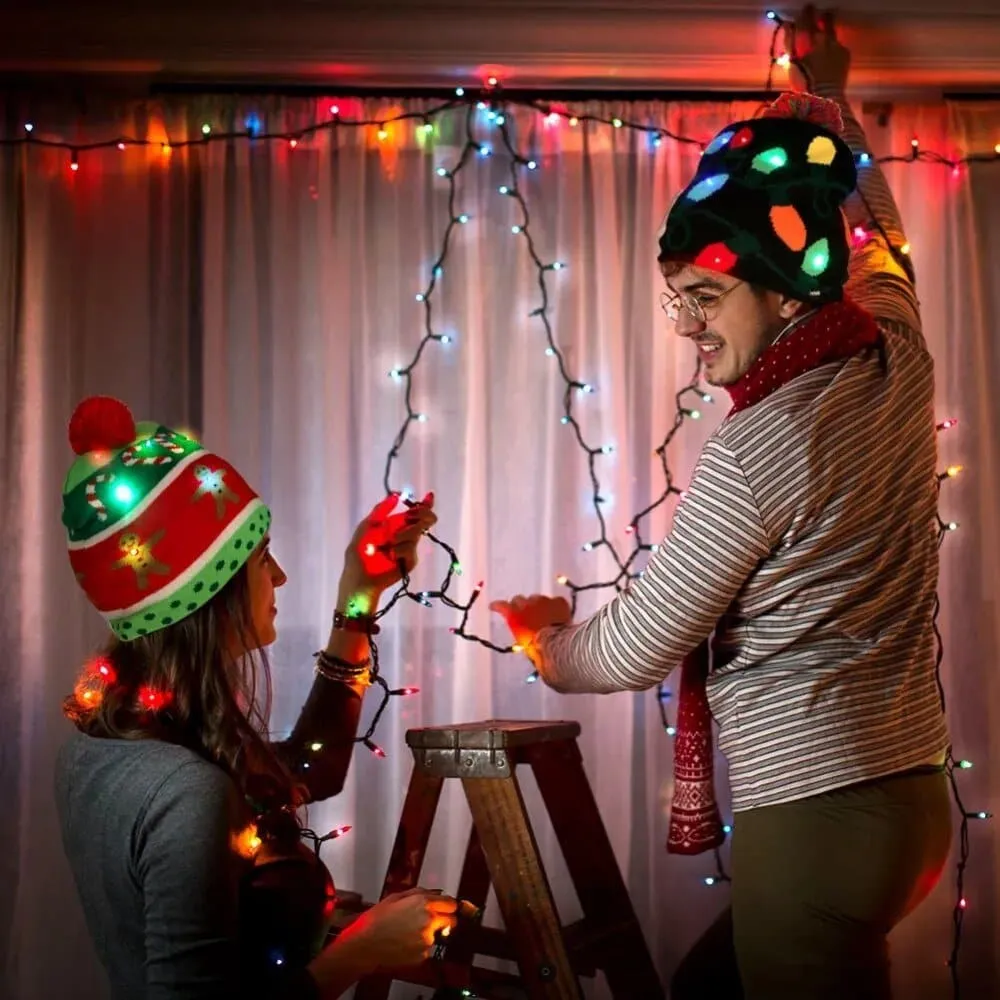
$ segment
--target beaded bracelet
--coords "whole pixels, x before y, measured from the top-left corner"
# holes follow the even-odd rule
[[[363,634],[369,636],[379,635],[380,628],[374,616],[360,615],[346,615],[338,610],[334,612],[333,628]]]

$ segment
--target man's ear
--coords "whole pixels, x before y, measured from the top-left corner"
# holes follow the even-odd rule
[[[801,312],[804,306],[803,302],[786,295],[782,295],[779,304],[779,315],[784,319],[789,320],[793,318]]]

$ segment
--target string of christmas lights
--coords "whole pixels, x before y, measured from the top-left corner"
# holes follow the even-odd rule
[[[18,136],[0,138],[0,146],[64,150],[71,173],[80,171],[83,157],[115,148],[124,153],[131,149],[159,146],[165,161],[174,151],[221,142],[285,143],[291,149],[321,133],[345,127],[372,131],[379,144],[403,133],[396,125],[410,124],[432,138],[439,118],[465,109],[465,142],[455,164],[436,171],[449,184],[448,220],[440,252],[423,291],[415,297],[424,309],[424,334],[409,363],[389,374],[404,385],[405,416],[387,457],[383,485],[390,490],[392,470],[412,425],[425,418],[412,407],[413,376],[429,345],[449,342],[449,336],[435,331],[433,301],[455,228],[469,223],[469,216],[459,210],[457,180],[472,162],[493,155],[493,146],[476,137],[477,113],[484,113],[491,124],[498,126],[510,167],[510,182],[500,187],[499,194],[515,199],[521,220],[512,227],[513,235],[522,236],[538,272],[540,303],[530,315],[542,325],[546,340],[545,353],[555,359],[564,384],[562,422],[572,429],[574,439],[586,456],[600,532],[583,546],[586,551],[606,550],[616,570],[610,579],[579,584],[561,576],[558,582],[568,589],[574,611],[580,592],[605,589],[621,590],[638,575],[640,558],[657,548],[644,540],[643,523],[651,513],[682,492],[675,484],[665,453],[686,419],[699,419],[699,408],[688,404],[690,395],[711,403],[711,396],[700,388],[699,369],[677,394],[675,422],[656,451],[665,483],[659,496],[630,520],[626,529],[634,545],[629,553],[620,552],[609,537],[598,471],[601,456],[610,454],[610,446],[592,446],[584,437],[573,405],[596,390],[571,372],[556,342],[549,314],[548,279],[566,265],[541,257],[530,229],[530,215],[519,181],[523,171],[537,169],[538,163],[517,151],[509,127],[510,108],[522,107],[545,117],[547,125],[625,129],[647,135],[654,151],[667,139],[703,149],[707,141],[639,121],[580,112],[539,99],[522,99],[502,89],[499,79],[491,77],[472,92],[459,87],[453,96],[424,111],[403,111],[381,119],[351,118],[342,114],[339,104],[330,104],[328,119],[294,131],[265,132],[256,117],[247,118],[244,131],[220,131],[207,121],[196,138],[156,140],[121,136],[95,142],[74,144],[41,136],[33,122],[26,122]],[[462,571],[456,551],[433,533],[428,538],[448,555],[448,569],[438,589],[412,593],[407,577],[377,617],[383,617],[403,596],[429,607],[435,600],[462,614],[453,634],[501,653],[519,652],[517,646],[500,646],[468,630],[469,616],[484,587],[480,581],[464,603],[449,595],[449,588]],[[965,808],[955,774],[972,766],[968,760],[955,760],[949,751],[946,769],[961,818],[953,942],[949,963],[955,999],[960,996],[958,961],[965,910],[964,879],[969,857],[969,824],[991,818],[989,813]],[[915,136],[907,153],[875,157],[863,152],[857,155],[859,169],[876,162],[944,166],[957,175],[967,165],[1000,162],[1000,141],[991,152],[972,153],[956,157],[923,148]],[[377,644],[372,640],[372,681],[382,689],[381,701],[366,732],[355,739],[378,756],[386,756],[374,740],[375,731],[392,696],[416,693],[413,688],[391,689],[379,673]],[[765,15],[773,23],[766,90],[772,93],[775,70],[788,68],[792,60],[779,46],[780,34],[790,23],[772,10]],[[853,231],[859,245],[878,233],[895,258],[912,275],[910,245],[894,246],[867,204],[868,224]],[[661,722],[668,736],[675,732],[667,713],[672,693],[661,683],[657,692]],[[937,622],[940,601],[936,601],[934,619],[939,690],[944,704],[940,675],[944,646]],[[703,878],[707,886],[729,881],[716,849],[717,874]],[[959,525],[939,519],[939,540]],[[336,833],[318,839],[312,830],[303,833],[317,848]],[[951,466],[938,478],[940,483],[957,475],[961,467]],[[949,419],[938,426],[939,431],[950,429],[956,422]]]

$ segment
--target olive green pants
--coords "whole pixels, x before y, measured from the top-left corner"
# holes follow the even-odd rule
[[[933,889],[946,863],[951,839],[950,796],[946,776],[942,769],[924,768],[793,802],[738,813],[732,834],[732,904],[682,961],[671,983],[671,1000],[890,1000],[891,993],[887,934]]]

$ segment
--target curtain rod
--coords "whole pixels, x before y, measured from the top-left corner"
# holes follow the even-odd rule
[[[233,84],[186,82],[153,82],[149,88],[152,96],[182,94],[257,96],[339,97],[450,100],[456,97],[456,87],[400,87],[396,86],[368,87],[337,85],[245,83]],[[481,90],[484,96],[490,93],[501,99],[505,98],[514,101],[568,102],[580,103],[593,100],[610,101],[740,101],[760,101],[776,96],[777,91],[769,95],[765,90],[654,89],[650,88],[619,90],[586,88],[504,88],[496,91]],[[466,94],[475,95],[480,91],[472,84],[465,86]]]

